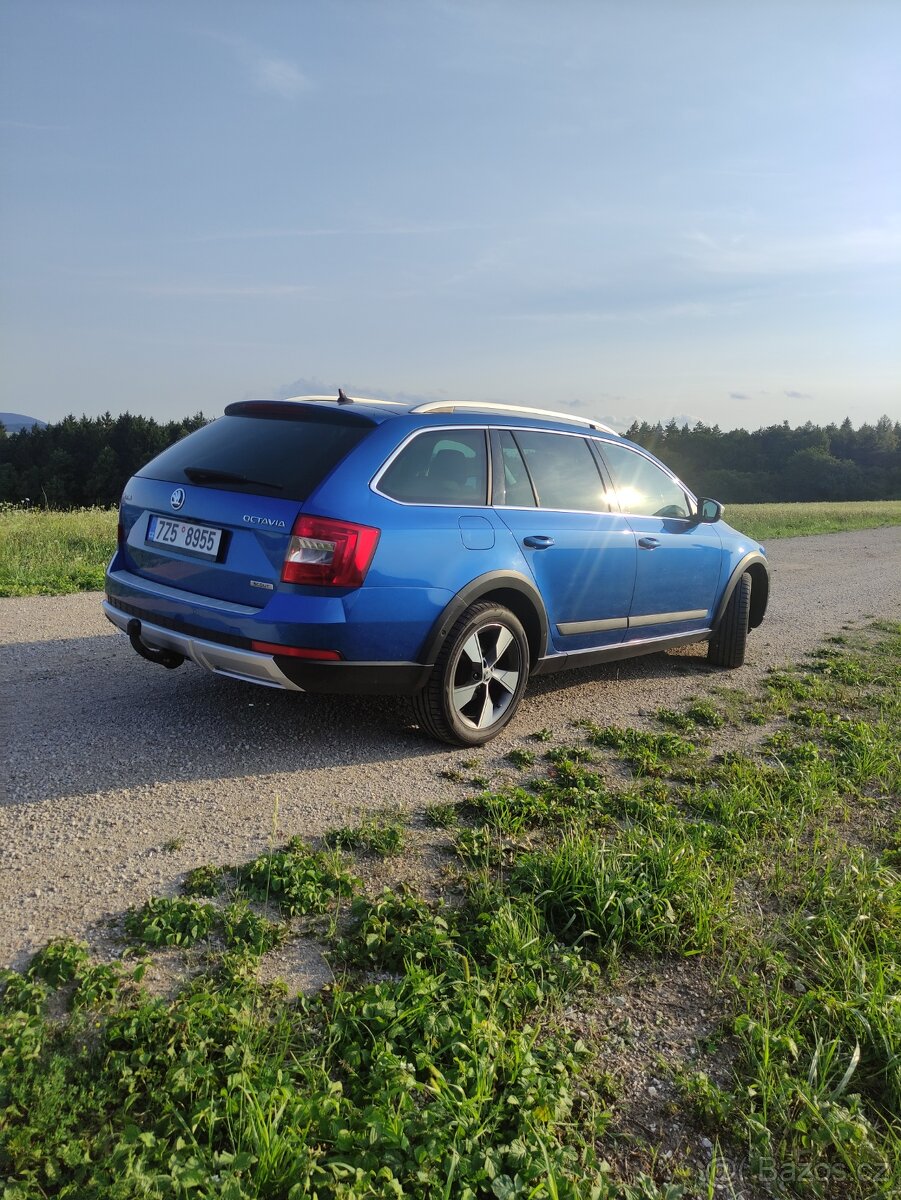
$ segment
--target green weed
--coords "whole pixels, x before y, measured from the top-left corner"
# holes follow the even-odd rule
[[[287,935],[287,927],[279,923],[271,921],[253,911],[246,900],[236,900],[222,911],[222,924],[227,946],[233,949],[245,949],[254,954],[260,955],[280,944]]]
[[[564,745],[548,751],[544,754],[545,759],[553,764],[589,762],[595,761],[596,756],[589,747],[578,745]]]
[[[363,820],[359,825],[343,827],[328,834],[325,840],[326,844],[339,849],[354,851],[385,857],[400,854],[404,848],[405,843],[406,817],[394,811],[374,815]]]
[[[344,868],[338,851],[315,852],[299,838],[293,838],[285,849],[262,855],[236,872],[237,879],[252,898],[275,903],[288,916],[324,913],[340,898],[350,896],[357,884],[356,879]]]
[[[513,869],[510,885],[515,893],[531,895],[552,936],[570,944],[584,943],[590,952],[607,956],[623,950],[672,949],[685,954],[707,949],[731,910],[728,883],[720,880],[702,844],[673,824],[653,835],[646,829],[627,831],[614,842],[606,843],[593,836],[578,831],[566,834],[557,845],[522,856]]]
[[[638,775],[662,775],[670,765],[679,760],[691,759],[697,752],[695,746],[675,733],[657,734],[632,728],[624,729],[614,726],[598,726],[586,721],[583,725],[590,744],[615,749]]]
[[[490,866],[502,861],[502,850],[500,844],[488,826],[459,829],[454,836],[454,849],[460,858],[473,865]]]
[[[432,827],[451,830],[457,827],[459,823],[459,804],[443,802],[430,805],[425,809],[425,820]]]
[[[467,779],[465,773],[455,768],[443,769],[438,772],[439,777],[447,781],[457,783],[464,783]]]
[[[661,706],[654,714],[657,721],[683,732],[691,732],[696,728],[695,721],[686,713]]]
[[[49,943],[33,957],[27,971],[29,977],[43,980],[52,987],[56,988],[73,980],[79,971],[87,965],[89,958],[86,944],[72,941],[68,939],[56,939]]]
[[[212,898],[217,895],[221,889],[226,872],[226,868],[221,867],[210,864],[205,864],[189,871],[182,884],[182,892],[187,896]]]
[[[189,946],[210,935],[216,925],[217,915],[214,906],[189,898],[152,897],[140,909],[131,909],[125,916],[125,929],[130,935],[151,946],[168,945]]]
[[[687,707],[686,714],[695,724],[706,728],[715,729],[721,728],[725,722],[723,715],[709,700],[696,700]]]

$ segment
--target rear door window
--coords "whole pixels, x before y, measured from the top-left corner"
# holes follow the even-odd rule
[[[346,413],[315,412],[287,417],[241,414],[227,415],[196,431],[167,449],[139,471],[141,477],[304,501],[318,485],[373,427],[370,422]]]
[[[513,506],[530,506],[536,502],[528,497],[533,490],[539,508],[584,512],[609,512],[609,504],[596,461],[586,440],[578,436],[516,429],[512,434],[512,439],[527,470],[531,488],[520,476],[516,458],[502,436],[502,449],[505,466],[505,484],[509,473],[514,477],[504,503]]]
[[[488,462],[486,446],[486,431],[482,429],[456,430],[445,429],[423,432],[413,437],[401,450],[378,479],[376,486],[379,491],[393,499],[406,503],[464,506],[484,506],[487,500]]]
[[[499,430],[498,441],[500,448],[500,470],[496,471],[495,486],[495,503],[511,507],[536,507],[536,499],[525,463],[519,448],[510,430]]]

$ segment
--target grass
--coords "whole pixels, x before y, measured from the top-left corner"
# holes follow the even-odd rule
[[[284,849],[267,852],[237,870],[236,877],[239,884],[251,898],[276,904],[286,916],[292,916],[325,913],[339,899],[352,894],[357,881],[345,868],[339,852],[335,850],[313,851],[301,838],[293,838]]]
[[[246,1197],[366,1200],[429,1197],[643,1200],[758,1194],[826,1200],[874,1200],[901,1190],[901,625],[833,641],[806,663],[770,674],[758,694],[726,694],[655,714],[667,733],[584,725],[579,739],[516,765],[535,777],[431,808],[427,818],[456,856],[430,900],[400,885],[368,894],[335,848],[317,849],[296,839],[243,866],[195,868],[181,897],[152,899],[125,917],[121,960],[98,964],[78,942],[52,941],[24,969],[0,980],[0,1181],[4,1200]],[[335,981],[315,995],[290,998],[277,986],[258,983],[257,965],[270,948],[305,936],[310,924],[328,950]],[[676,1004],[676,1023],[694,1019],[690,964],[703,964],[711,982],[706,1004],[715,1018],[691,1059],[674,1050],[661,1060],[630,1036],[642,1006],[660,1007],[653,1028],[670,1044],[664,1001]],[[386,812],[332,837],[352,853],[388,854],[401,822]],[[185,964],[183,981],[165,998],[145,991],[146,956],[159,946]],[[741,724],[743,712],[762,716],[759,745],[750,753],[724,753],[714,745],[720,723]],[[670,996],[625,985],[631,963],[672,977]],[[619,1013],[620,1042],[606,1038],[592,1016]],[[645,1073],[627,1085],[620,1073],[638,1063]]]
[[[115,548],[117,510],[91,509],[63,512],[7,505],[0,508],[0,596],[51,595],[102,589],[105,567]],[[755,539],[761,540],[901,524],[901,501],[842,502],[729,505],[726,516],[729,523]],[[538,730],[531,736],[540,742],[552,736],[549,730]]]
[[[729,524],[756,539],[763,540],[862,529],[901,524],[901,500],[883,501],[735,504],[727,505],[725,518]]]
[[[338,849],[381,857],[388,857],[399,854],[404,850],[407,822],[403,814],[393,810],[386,810],[363,819],[359,825],[342,827],[331,832],[326,839],[327,844]]]
[[[54,595],[102,589],[106,565],[115,550],[117,517],[116,509],[91,508],[68,512],[6,506],[0,508],[0,596]]]

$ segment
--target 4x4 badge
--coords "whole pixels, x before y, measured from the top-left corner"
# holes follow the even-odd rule
[[[171,507],[175,510],[180,510],[185,503],[186,495],[184,488],[179,487],[174,490],[170,498]]]

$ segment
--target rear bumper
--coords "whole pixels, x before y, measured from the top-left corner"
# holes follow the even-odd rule
[[[432,667],[414,662],[380,662],[308,661],[288,656],[272,655],[199,637],[194,634],[157,624],[142,617],[140,621],[140,639],[150,649],[169,650],[214,673],[243,681],[285,690],[345,694],[412,694],[420,690],[428,679]],[[120,632],[127,633],[130,622],[135,619],[132,611],[126,611],[105,599],[102,604],[105,615]]]
[[[266,686],[298,691],[303,689],[287,677],[279,668],[273,656],[211,641],[167,628],[142,619],[140,623],[140,638],[149,648],[169,650],[181,655],[211,672]],[[102,605],[105,615],[121,632],[126,633],[132,615],[117,608],[105,600]]]

